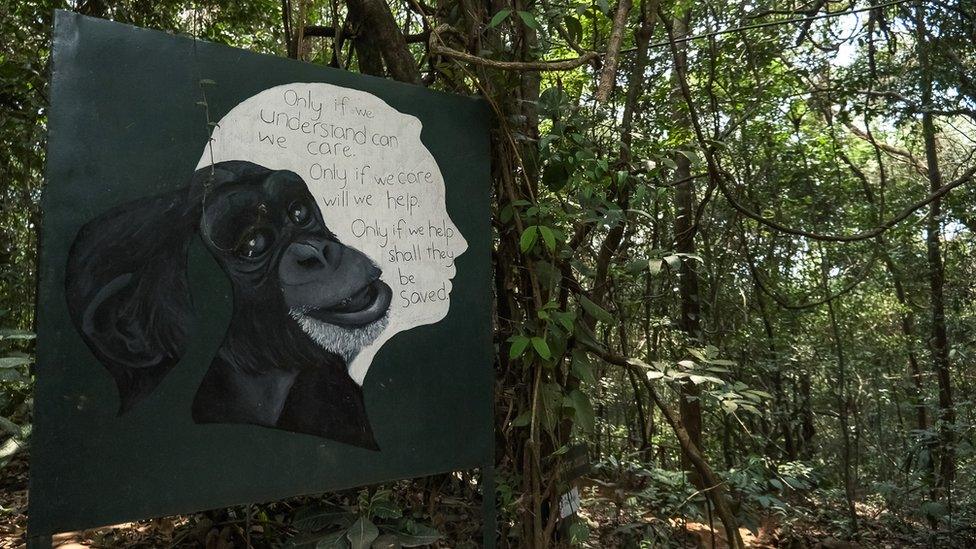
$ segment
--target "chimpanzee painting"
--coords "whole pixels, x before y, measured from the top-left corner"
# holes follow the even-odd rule
[[[494,344],[492,334],[490,108],[481,100],[63,12],[58,12],[53,35],[47,146],[38,267],[37,330],[28,530],[32,537],[163,516],[279,499],[483,466],[493,458],[492,403]]]
[[[197,423],[248,423],[316,435],[370,449],[377,449],[364,408],[362,390],[347,373],[347,364],[385,328],[392,295],[390,287],[380,280],[381,270],[364,254],[341,243],[329,229],[303,180],[294,172],[273,170],[245,161],[228,161],[197,170],[187,188],[117,207],[84,226],[72,248],[66,273],[66,294],[73,321],[88,345],[116,380],[123,413],[152,391],[182,356],[190,307],[186,269],[188,239],[198,233],[233,284],[234,315],[229,332],[194,398],[192,414]]]
[[[83,227],[72,248],[66,273],[66,295],[75,327],[115,380],[123,414],[151,392],[183,356],[191,307],[186,271],[188,239],[198,233],[234,286],[234,316],[224,343],[199,387],[191,414],[196,423],[246,423],[310,434],[378,451],[365,409],[361,385],[378,347],[399,331],[442,319],[447,312],[455,258],[468,247],[444,209],[444,185],[436,163],[419,138],[421,124],[367,93],[324,84],[297,83],[273,88],[242,102],[218,123],[187,188],[114,208]],[[397,272],[384,281],[381,260]],[[298,171],[315,183],[317,198]],[[241,158],[275,164],[276,170]],[[289,138],[303,140],[301,146],[289,147]]]
[[[66,272],[66,295],[74,324],[91,350],[114,377],[123,414],[148,395],[183,356],[191,308],[186,270],[188,240],[197,233],[233,284],[234,316],[224,341],[193,401],[192,416],[196,423],[246,423],[310,434],[378,451],[365,409],[361,385],[378,347],[401,330],[442,319],[447,312],[455,259],[468,246],[444,210],[444,185],[436,163],[419,138],[421,124],[367,93],[324,84],[297,83],[268,89],[233,108],[218,124],[186,189],[118,206],[82,227],[71,251]],[[381,260],[397,273],[384,280]],[[298,171],[317,184],[315,196]],[[289,146],[289,139],[303,141],[300,146]]]

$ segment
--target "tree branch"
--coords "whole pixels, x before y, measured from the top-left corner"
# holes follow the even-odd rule
[[[842,242],[852,242],[870,239],[882,234],[910,216],[915,212],[947,194],[952,190],[968,182],[976,172],[976,166],[972,166],[958,178],[939,188],[923,199],[912,204],[904,209],[897,215],[873,228],[849,235],[826,235],[789,227],[755,213],[737,201],[730,192],[725,183],[727,172],[723,172],[717,180],[720,191],[733,208],[742,214],[776,231],[821,241]]]
[[[844,122],[844,126],[852,133],[859,138],[868,142],[880,149],[903,159],[913,166],[921,175],[926,176],[928,172],[928,168],[915,158],[911,151],[890,145],[886,143],[877,141],[873,136],[848,122]]]
[[[555,61],[500,61],[483,58],[436,43],[432,40],[430,46],[431,53],[482,66],[496,69],[514,71],[557,71],[572,70],[589,63],[599,58],[599,54],[595,52],[588,52],[574,59]]]
[[[408,47],[405,37],[398,27],[388,5],[382,0],[347,0],[347,7],[362,26],[369,29],[369,34],[381,53],[387,69],[392,77],[399,81],[418,84],[421,78],[419,68]]]
[[[625,27],[629,13],[632,7],[632,0],[619,0],[619,1],[607,47],[607,51],[595,96],[595,102],[600,103],[606,102],[615,82],[617,65]]]

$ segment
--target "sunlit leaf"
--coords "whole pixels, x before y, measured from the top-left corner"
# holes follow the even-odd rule
[[[527,227],[523,232],[520,238],[520,248],[522,252],[526,252],[533,248],[538,238],[539,234],[537,227],[533,225],[534,226]]]
[[[493,16],[488,25],[488,28],[493,28],[497,26],[507,18],[514,10],[508,8],[504,8],[500,10]]]

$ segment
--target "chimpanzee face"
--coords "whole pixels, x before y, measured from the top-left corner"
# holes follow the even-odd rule
[[[275,171],[246,161],[227,161],[196,171],[188,187],[153,197],[142,198],[112,209],[86,224],[75,239],[66,268],[66,296],[72,319],[88,345],[117,381],[123,412],[152,390],[185,353],[191,304],[186,266],[188,245],[193,234],[197,232],[231,281],[235,297],[235,316],[247,320],[234,327],[236,340],[253,342],[256,338],[240,333],[258,317],[264,325],[273,324],[286,329],[294,322],[316,345],[348,361],[384,330],[393,291],[379,279],[381,272],[366,255],[339,242],[325,223],[302,178],[290,171]]]
[[[275,302],[283,302],[290,316],[319,345],[349,360],[384,329],[392,295],[391,289],[380,280],[381,271],[366,255],[339,242],[323,221],[320,211],[302,179],[291,171],[270,171],[248,175],[221,185],[205,198],[200,229],[205,243],[233,282],[237,295],[250,306],[268,306]]]

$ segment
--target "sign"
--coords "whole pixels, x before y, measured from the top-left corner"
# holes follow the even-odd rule
[[[589,459],[587,446],[583,443],[577,444],[572,444],[561,458],[557,467],[557,477],[562,484],[569,484],[587,474],[593,469]]]
[[[55,24],[47,178],[38,305],[38,354],[29,518],[32,537],[155,516],[275,499],[490,464],[492,381],[488,113],[482,101],[59,12]]]
[[[559,515],[560,519],[565,519],[570,516],[577,514],[581,507],[581,497],[578,487],[573,487],[570,491],[565,493],[560,496],[559,509]]]

